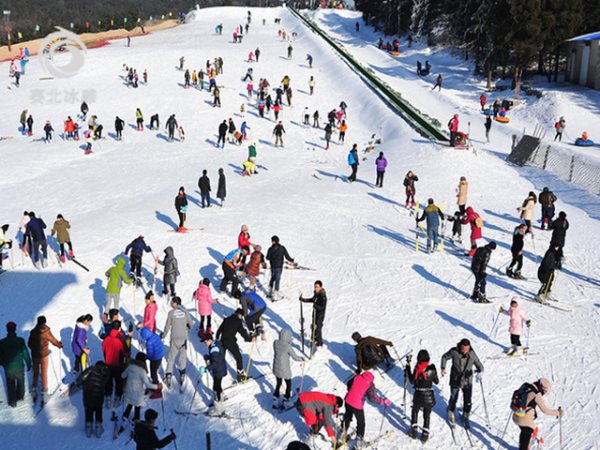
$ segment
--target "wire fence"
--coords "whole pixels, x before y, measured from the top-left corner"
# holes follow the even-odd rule
[[[540,168],[554,174],[563,179],[583,187],[595,194],[600,196],[600,163],[591,159],[575,154],[571,153],[564,149],[560,149],[547,144],[542,144],[534,151],[526,163]]]

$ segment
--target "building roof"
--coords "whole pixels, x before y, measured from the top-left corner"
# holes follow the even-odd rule
[[[592,33],[590,33],[583,35],[582,35],[568,39],[569,42],[578,41],[587,41],[600,40],[600,31]]]

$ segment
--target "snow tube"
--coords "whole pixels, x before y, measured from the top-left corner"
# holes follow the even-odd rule
[[[394,56],[400,56],[400,52],[398,51],[393,51],[390,53]]]
[[[484,115],[489,116],[494,114],[493,110],[489,108],[486,108],[483,112]]]
[[[507,116],[501,116],[499,115],[494,119],[498,122],[503,123],[509,123],[510,121],[509,117]]]
[[[577,140],[576,138],[575,145],[578,146],[593,146],[594,144],[595,143],[591,140],[590,139],[584,140],[580,138],[578,138]]]

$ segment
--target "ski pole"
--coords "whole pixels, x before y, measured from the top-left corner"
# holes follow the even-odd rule
[[[482,393],[482,397],[484,406],[484,410],[486,415],[487,426],[491,429],[491,423],[489,417],[487,405],[485,397],[484,389],[482,380],[483,379],[479,378],[479,382],[481,389]]]
[[[559,417],[558,415],[559,423],[559,437],[560,449],[562,450],[563,448],[563,443],[562,424],[562,409],[563,408],[559,407]]]
[[[210,432],[206,432],[206,448],[207,450],[211,450],[211,437]]]
[[[527,360],[528,355],[529,351],[530,333],[530,328],[528,325],[527,334],[526,347],[525,360]]]
[[[454,299],[458,299],[457,295],[460,295],[463,287],[467,284],[470,279],[472,275],[472,273],[469,273],[469,274],[462,284],[456,290],[457,294],[456,292],[452,297]]]
[[[171,442],[173,442],[175,450],[177,450],[177,448],[176,439],[175,439]],[[171,433],[174,433],[174,431],[171,427]]]
[[[251,347],[250,354],[249,352],[249,357],[246,370],[245,377],[243,381],[246,382],[249,376],[249,370],[251,365],[252,357],[252,353],[254,348],[256,344],[256,342],[253,342],[253,344]]]
[[[501,441],[503,441],[505,435],[512,415],[512,411],[509,410],[509,414],[502,434],[500,438],[500,441],[496,450],[499,450],[501,445]]]
[[[494,320],[492,328],[487,336],[491,338],[494,330],[495,330],[498,320],[501,314],[501,312],[499,311],[496,316],[495,320]]]
[[[387,411],[388,406],[385,406],[383,411],[381,420],[379,430],[379,436],[381,436],[384,423],[385,418]]]
[[[164,407],[164,402],[163,397],[161,394],[161,406],[163,421],[163,429],[166,430],[166,421]],[[160,393],[162,394],[162,392]]]
[[[302,372],[301,379],[300,383],[299,392],[302,392],[304,380],[305,374],[306,360],[304,360],[302,364]]]

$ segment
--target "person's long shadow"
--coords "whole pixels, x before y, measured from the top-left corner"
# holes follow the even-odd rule
[[[403,205],[393,200],[374,192],[368,192],[367,195],[368,195],[376,200],[377,200],[391,204],[395,206],[399,206],[402,207]]]
[[[93,284],[89,285],[89,289],[92,290],[92,295],[94,302],[98,308],[98,315],[101,316],[106,302],[106,291],[104,287],[100,278],[96,278]]]
[[[200,201],[196,198],[190,195],[191,194],[185,194],[187,195],[187,199],[193,204],[198,207],[202,206],[201,205]]]
[[[481,340],[484,340],[490,343],[503,349],[503,351],[505,347],[501,344],[492,339],[487,335],[474,326],[450,315],[445,312],[440,310],[435,310],[436,314],[456,327],[462,328]]]
[[[157,210],[155,210],[155,217],[160,221],[171,227],[171,228],[176,230],[179,226],[174,222],[172,218],[162,213]]]
[[[487,209],[482,210],[488,215],[494,216],[504,220],[518,224],[522,223],[521,220],[514,216],[506,213],[500,213]]]
[[[415,247],[415,242],[406,238],[401,234],[394,231],[386,227],[382,228],[369,224],[364,226],[370,231],[376,233],[393,241],[403,245],[411,249]]]
[[[210,281],[212,286],[216,288],[219,285],[220,281],[217,277],[217,270],[219,266],[213,263],[211,263],[199,269],[199,273],[202,278],[208,278]]]
[[[455,293],[459,296],[468,298],[469,294],[459,289],[453,285],[440,279],[428,271],[422,266],[417,264],[413,264],[412,269],[424,278],[429,281],[438,284],[443,287],[447,290]]]
[[[68,362],[73,360],[74,357],[72,351],[71,344],[73,332],[73,327],[65,327],[60,330],[60,340],[63,344],[63,348],[62,353],[64,353],[64,358],[60,357],[60,362],[62,369],[61,374],[62,378],[60,382],[64,383],[68,381],[69,368],[68,367]],[[52,364],[52,361],[49,363]],[[61,356],[60,352],[59,356]]]

